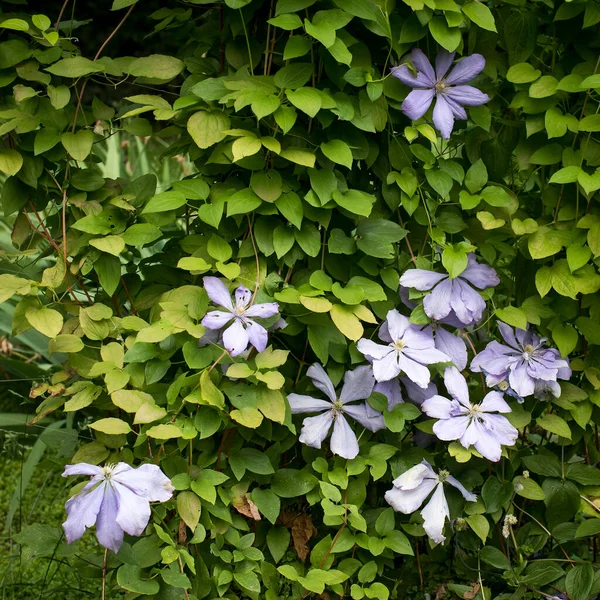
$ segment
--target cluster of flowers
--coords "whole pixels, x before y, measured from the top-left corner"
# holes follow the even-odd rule
[[[433,427],[434,436],[443,441],[458,440],[464,448],[474,448],[482,456],[492,461],[500,460],[503,446],[514,445],[518,432],[503,414],[512,411],[502,395],[502,391],[520,399],[540,391],[559,394],[558,378],[568,379],[571,373],[568,364],[556,350],[545,346],[545,340],[531,331],[513,330],[501,322],[499,326],[506,345],[493,341],[471,361],[471,371],[484,373],[489,386],[501,390],[489,392],[479,403],[471,403],[467,382],[461,371],[467,367],[467,348],[462,338],[446,330],[445,326],[464,328],[480,322],[487,306],[478,291],[499,285],[498,275],[488,266],[478,264],[470,253],[466,269],[457,277],[421,269],[407,270],[400,279],[400,296],[407,305],[414,306],[406,294],[409,288],[426,293],[422,307],[433,323],[424,327],[413,324],[395,309],[390,310],[378,333],[381,343],[362,338],[356,346],[369,363],[346,372],[339,396],[324,368],[318,364],[311,365],[307,373],[313,384],[327,399],[292,393],[287,397],[293,413],[320,413],[304,420],[299,442],[319,449],[331,430],[330,450],[345,459],[354,459],[359,453],[358,439],[345,417],[350,417],[372,433],[385,428],[384,416],[367,402],[374,390],[387,396],[389,410],[403,401],[401,382],[410,400],[421,406],[423,413],[437,420]],[[64,475],[90,475],[91,479],[80,492],[68,500],[66,505],[67,519],[63,524],[68,542],[79,539],[87,528],[96,524],[98,541],[116,553],[122,544],[124,532],[139,537],[150,519],[150,501],[165,501],[172,497],[173,486],[157,465],[144,465],[135,469],[124,463],[102,467],[81,463],[65,467]],[[232,356],[239,356],[251,346],[261,353],[269,341],[267,329],[253,319],[275,317],[279,309],[277,302],[254,304],[252,292],[241,285],[235,292],[235,305],[225,283],[214,277],[204,277],[204,286],[213,304],[222,309],[209,311],[201,322]],[[424,461],[397,478],[385,497],[394,509],[407,514],[414,512],[433,491],[431,499],[421,513],[426,533],[437,543],[444,542],[443,527],[449,512],[443,489],[444,482],[456,487],[468,501],[476,498],[446,471],[436,474],[430,464]],[[450,398],[438,394],[428,366],[444,364],[443,382]]]

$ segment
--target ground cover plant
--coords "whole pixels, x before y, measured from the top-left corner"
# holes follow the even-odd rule
[[[21,476],[6,506],[1,587],[4,598],[74,597],[184,599],[251,598],[503,599],[558,598],[586,600],[600,593],[596,543],[600,528],[600,294],[600,167],[600,6],[595,2],[457,1],[453,0],[190,0],[186,1],[116,0],[91,6],[67,0],[56,5],[5,1],[0,18],[0,161],[3,228],[0,282],[3,387],[0,426]],[[52,477],[51,494],[38,494],[35,506],[48,505],[48,519],[22,509],[39,478],[36,465]],[[29,450],[22,444],[43,431]]]

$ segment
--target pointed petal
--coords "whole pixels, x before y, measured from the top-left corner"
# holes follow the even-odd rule
[[[409,288],[414,288],[420,291],[425,291],[429,290],[441,281],[448,278],[448,274],[439,273],[422,269],[409,269],[400,277],[400,285]]]
[[[492,391],[487,394],[484,398],[482,402],[480,407],[483,412],[493,412],[508,413],[513,411],[503,398],[502,394],[496,391]]]
[[[266,329],[261,325],[251,320],[246,320],[246,331],[250,344],[256,349],[259,354],[265,350],[268,342],[268,334]]]
[[[424,479],[420,485],[412,489],[406,490],[395,487],[385,493],[385,499],[392,507],[396,511],[405,514],[410,514],[419,508],[431,492],[438,482],[434,479]]]
[[[407,96],[403,102],[401,108],[403,113],[412,120],[416,120],[422,117],[426,113],[430,106],[434,96],[434,89],[413,89]]]
[[[235,290],[236,308],[244,310],[250,303],[252,297],[252,293],[249,289],[242,285]]]
[[[347,371],[344,377],[344,384],[340,395],[340,399],[343,403],[366,399],[371,395],[375,382],[373,371],[370,366],[360,366],[352,371]]]
[[[436,422],[433,427],[433,431],[437,438],[443,441],[451,441],[459,439],[463,437],[469,425],[470,417],[466,416],[457,416],[446,419],[443,419]]]
[[[331,402],[319,399],[316,399],[309,396],[292,393],[287,396],[288,401],[290,405],[292,414],[297,414],[311,412],[320,412],[326,410],[331,410],[332,406]]]
[[[438,81],[442,80],[448,71],[453,61],[455,56],[455,52],[449,52],[445,50],[441,50],[438,54],[436,58],[435,69],[437,82]]]
[[[334,386],[324,368],[319,363],[314,363],[307,371],[307,375],[312,381],[313,385],[324,393],[333,403],[337,398]]]
[[[509,422],[507,418],[502,415],[494,414],[484,414],[483,420],[486,430],[490,431],[494,437],[501,445],[508,446],[514,445],[518,437],[519,433],[517,429]]]
[[[245,315],[249,317],[268,318],[278,314],[279,310],[279,306],[277,302],[268,303],[255,304],[250,307],[245,311]]]
[[[437,487],[430,501],[420,513],[424,520],[423,527],[429,537],[436,543],[442,543],[446,540],[442,533],[446,518],[450,518],[449,509],[444,493],[443,486],[440,482]]]
[[[363,338],[358,341],[357,346],[358,351],[362,353],[369,361],[380,360],[387,356],[393,349],[388,345],[377,344],[371,340]]]
[[[444,92],[444,96],[450,98],[457,103],[464,106],[479,106],[489,102],[489,96],[478,89],[474,87],[466,85],[460,85],[447,88]]]
[[[87,486],[78,494],[72,497],[66,502],[65,507],[67,514],[67,520],[62,524],[68,544],[80,538],[84,533],[86,528],[92,527],[95,523],[104,497],[104,489],[107,483],[103,481],[97,486],[95,482],[86,490]]]
[[[124,535],[123,531],[116,521],[118,513],[118,498],[112,486],[106,485],[104,497],[97,519],[96,528],[96,534],[98,541],[102,546],[111,550],[116,553],[120,548],[122,544]]]
[[[521,352],[520,346],[516,339],[514,330],[508,325],[501,321],[498,321],[497,324],[501,334],[506,343],[517,351]]]
[[[417,70],[424,74],[430,81],[432,86],[435,84],[436,80],[434,71],[429,60],[423,52],[420,49],[416,48],[412,50],[411,56],[413,64]]]
[[[454,487],[459,490],[462,495],[467,501],[474,502],[477,500],[477,496],[466,489],[457,479],[452,476],[447,476],[445,480],[446,482]]]
[[[409,319],[401,314],[396,310],[392,309],[386,314],[386,321],[390,337],[394,341],[402,339],[406,331],[411,325]]]
[[[466,268],[459,276],[460,278],[465,279],[470,283],[480,289],[497,286],[500,282],[499,278],[495,270],[491,267],[487,265],[477,263],[474,254],[470,253],[468,256],[468,264]]]
[[[422,388],[414,383],[408,378],[403,376],[400,379],[406,390],[408,398],[415,404],[420,405],[427,399],[438,393],[437,386],[433,383],[430,382],[426,388]]]
[[[480,294],[459,277],[454,280],[454,294],[451,300],[451,306],[459,320],[465,325],[470,325],[481,320],[486,306],[485,302]]]
[[[397,378],[392,380],[384,382],[377,382],[372,391],[384,394],[388,400],[388,410],[392,410],[395,405],[404,402],[399,381]]]
[[[373,409],[369,410],[370,406],[363,404],[358,405],[345,405],[343,410],[344,414],[348,415],[358,422],[367,429],[373,432],[386,428],[382,413],[379,412]]]
[[[510,369],[509,376],[509,384],[514,391],[522,397],[526,397],[534,393],[535,387],[535,383],[528,373],[527,368],[527,364],[523,361],[515,367]]]
[[[404,355],[413,360],[422,364],[434,364],[451,362],[450,358],[440,351],[433,347],[419,348],[406,347],[404,350]]]
[[[437,476],[430,464],[426,460],[422,460],[422,462],[410,468],[393,481],[394,486],[403,490],[410,490],[419,487],[424,479],[436,479]]]
[[[86,463],[77,463],[72,465],[66,465],[62,474],[63,478],[64,477],[75,475],[83,475],[96,476],[103,477],[103,470],[100,466],[93,465]]]
[[[209,297],[214,304],[218,306],[221,306],[233,312],[233,306],[230,293],[224,283],[218,278],[210,276],[205,276],[203,280],[204,287]]]
[[[399,354],[398,359],[399,368],[404,372],[404,374],[421,388],[426,388],[430,381],[430,373],[428,368],[406,356],[403,354]]]
[[[312,417],[305,418],[303,422],[301,433],[299,439],[300,442],[314,448],[320,449],[323,441],[327,436],[333,422],[333,412],[329,410],[322,414]]]
[[[453,404],[450,400],[439,395],[434,395],[424,401],[421,405],[421,410],[429,417],[440,419],[449,419],[452,414]]]
[[[145,499],[138,496],[127,487],[117,482],[112,482],[113,489],[118,497],[118,510],[116,518],[116,523],[127,533],[134,536],[141,536],[149,521],[151,513],[149,502]]]
[[[241,320],[236,318],[232,324],[223,333],[223,346],[230,352],[231,356],[237,356],[246,350],[249,342],[248,334],[243,325]]]
[[[450,395],[464,406],[470,408],[469,394],[466,380],[456,367],[447,367],[444,372],[444,383]]]
[[[464,58],[457,64],[445,80],[445,85],[454,85],[466,83],[474,78],[484,69],[486,62],[484,57],[479,54],[474,54]]]
[[[333,428],[333,432],[330,441],[330,448],[333,453],[347,459],[353,459],[358,455],[359,451],[358,441],[355,434],[350,427],[343,415],[338,414],[335,419]]]
[[[398,376],[402,370],[399,364],[399,356],[398,352],[390,348],[389,353],[381,359],[373,361],[373,371],[376,381],[380,382],[383,381],[388,381]]]
[[[228,312],[220,311],[210,311],[202,318],[201,324],[205,327],[210,330],[217,330],[223,327],[234,318],[234,314]]]
[[[405,64],[392,68],[390,71],[392,76],[394,76],[407,86],[414,88],[429,88],[433,87],[433,82],[431,82],[427,76],[420,72],[415,75],[411,69],[406,65]]]
[[[445,317],[450,313],[451,307],[450,303],[453,289],[453,281],[446,279],[437,285],[430,294],[425,297],[423,303],[424,310],[428,317],[435,320],[439,320]]]
[[[113,475],[112,479],[127,487],[138,496],[149,501],[155,501],[164,502],[168,500],[172,497],[174,489],[169,478],[164,474],[158,465],[148,464],[144,464],[137,468],[126,472]]]
[[[459,120],[467,120],[468,116],[464,108],[449,95],[445,95],[446,102],[447,102],[455,118]]]
[[[462,371],[466,368],[468,360],[467,348],[464,340],[460,337],[449,332],[442,327],[438,327],[435,331],[435,345],[437,349],[449,357],[457,368]]]
[[[436,128],[444,139],[449,139],[453,129],[454,121],[454,115],[449,105],[443,95],[438,94],[436,98],[436,103],[433,112],[433,121]]]

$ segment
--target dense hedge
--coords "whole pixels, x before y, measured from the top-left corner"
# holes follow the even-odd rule
[[[600,186],[600,7],[596,2],[408,0],[245,0],[166,2],[156,11],[135,0],[115,0],[103,23],[113,23],[94,52],[82,57],[78,38],[97,38],[83,3],[64,1],[38,15],[22,3],[4,3],[0,20],[0,164],[4,217],[12,229],[13,252],[2,257],[0,300],[14,303],[13,334],[33,328],[48,337],[49,351],[63,363],[31,390],[39,404],[35,421],[64,412],[82,442],[64,473],[94,476],[73,488],[64,532],[71,543],[96,522],[99,542],[114,551],[81,556],[51,526],[44,537],[25,530],[14,538],[33,552],[60,557],[102,581],[102,596],[126,590],[131,598],[417,598],[512,599],[553,597],[586,600],[600,591],[600,574],[595,568],[600,502],[598,419],[600,415],[600,212],[597,203]],[[161,150],[162,167],[148,165],[139,174],[128,153],[134,147]],[[20,270],[33,258],[53,261],[37,279],[26,278]],[[125,57],[118,50],[143,34],[145,56]],[[174,180],[168,163],[173,158],[187,165]],[[117,139],[127,166],[114,163]]]

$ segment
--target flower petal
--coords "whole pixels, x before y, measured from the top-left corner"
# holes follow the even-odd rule
[[[385,499],[392,507],[396,511],[405,514],[410,514],[419,508],[437,484],[436,479],[424,479],[418,487],[406,490],[395,487],[385,493]]]
[[[307,375],[312,381],[313,385],[324,393],[333,403],[337,398],[334,386],[324,368],[319,363],[314,363],[307,371]]]
[[[455,118],[459,120],[467,120],[468,118],[467,114],[464,108],[449,95],[445,95],[446,102],[447,102]]]
[[[480,294],[459,277],[454,280],[454,291],[451,301],[451,306],[456,315],[464,325],[470,325],[481,320],[486,306],[485,302]]]
[[[241,285],[235,290],[236,308],[243,310],[250,304],[252,297],[252,293],[249,289],[242,285]]]
[[[392,341],[397,341],[403,338],[404,334],[411,326],[409,319],[399,313],[396,309],[391,309],[386,316],[386,321],[390,337],[391,337]]]
[[[464,106],[479,106],[489,102],[489,96],[478,89],[474,87],[466,85],[460,85],[448,88],[444,91],[444,95],[450,98],[457,103]]]
[[[466,83],[474,78],[484,69],[486,62],[484,57],[479,54],[473,54],[473,55],[466,57],[456,64],[456,65],[449,75],[445,79],[445,85],[454,85]]]
[[[514,330],[508,325],[501,321],[498,321],[497,324],[500,332],[502,336],[506,343],[520,353],[522,351],[516,339]]]
[[[423,301],[423,308],[428,317],[435,320],[439,320],[445,317],[450,313],[451,307],[451,300],[453,288],[453,284],[452,280],[446,279],[436,286],[431,293],[426,296]]]
[[[268,334],[266,329],[261,325],[251,320],[246,320],[246,331],[250,344],[256,348],[257,352],[260,353],[264,351],[268,342]]]
[[[442,543],[446,540],[442,533],[446,518],[450,517],[449,508],[444,494],[443,485],[439,483],[430,501],[420,513],[424,520],[423,527],[428,536],[436,543]]]
[[[443,441],[451,441],[461,439],[464,435],[469,425],[470,417],[468,416],[457,416],[447,419],[443,419],[436,422],[433,426],[433,431],[437,438]]]
[[[496,414],[485,414],[483,417],[483,424],[486,430],[491,433],[500,444],[506,446],[511,446],[515,444],[519,434],[518,430],[511,424],[505,416]]]
[[[359,405],[345,405],[343,413],[350,416],[368,430],[375,432],[386,428],[382,413],[373,409],[364,403]]]
[[[203,280],[204,287],[209,297],[214,304],[233,311],[233,306],[230,293],[224,283],[218,278],[210,276],[205,276]]]
[[[436,479],[437,476],[430,464],[424,459],[421,462],[407,470],[393,481],[394,486],[403,490],[407,490],[414,489],[419,486],[424,479]]]
[[[528,396],[534,393],[535,387],[535,381],[528,373],[526,361],[523,361],[515,367],[510,369],[509,376],[509,383],[511,387],[516,393],[522,397]]]
[[[467,501],[474,502],[477,500],[477,496],[466,489],[457,479],[452,476],[447,475],[445,481],[449,484],[459,490],[462,495]]]
[[[375,382],[372,368],[369,366],[360,366],[352,371],[347,371],[344,377],[344,384],[340,395],[340,399],[343,403],[366,399],[371,395]]]
[[[249,340],[248,334],[240,319],[236,318],[232,324],[223,333],[223,346],[230,352],[231,356],[237,356],[246,350]]]
[[[449,419],[452,414],[453,404],[450,400],[439,395],[435,395],[425,400],[421,405],[421,410],[429,417],[440,419]]]
[[[431,83],[432,87],[436,82],[435,73],[428,58],[426,56],[420,49],[416,48],[411,51],[411,56],[413,64],[417,70],[425,75]]]
[[[245,315],[250,317],[267,318],[271,317],[279,313],[279,306],[277,302],[272,302],[268,303],[255,304],[251,306],[245,311]]]
[[[467,348],[464,340],[460,337],[449,332],[442,327],[437,327],[435,330],[435,345],[437,349],[449,357],[457,368],[462,371],[466,368],[468,360]]]
[[[480,407],[482,411],[487,413],[492,412],[508,413],[513,411],[503,398],[502,394],[493,390],[486,395],[481,403]]]
[[[103,500],[106,481],[99,484],[92,482],[85,487],[80,493],[72,497],[66,502],[65,507],[67,518],[63,524],[62,523],[66,538],[69,544],[81,537],[87,528],[92,527],[96,522],[97,516]]]
[[[392,410],[395,405],[404,402],[400,386],[400,381],[396,378],[388,381],[376,383],[372,391],[385,395],[388,401],[388,410]]]
[[[443,95],[438,94],[436,98],[436,103],[433,112],[433,121],[436,128],[444,139],[449,139],[453,129],[454,123],[454,115],[452,110]]]
[[[430,373],[427,367],[426,367],[403,354],[399,354],[398,359],[398,363],[401,370],[404,374],[421,388],[426,388],[430,381]]]
[[[201,324],[205,327],[210,330],[217,330],[223,327],[235,317],[232,313],[217,310],[208,312],[202,319]]]
[[[406,116],[412,120],[416,120],[422,117],[426,113],[430,106],[434,96],[434,89],[414,89],[406,97],[401,106],[402,111]]]
[[[388,346],[389,350],[388,354],[381,359],[373,361],[373,371],[376,381],[380,382],[383,381],[388,381],[398,376],[402,370],[399,364],[399,353]]]
[[[390,70],[391,75],[395,77],[408,86],[414,88],[430,88],[434,85],[427,76],[420,72],[415,73],[405,64],[395,67]]]
[[[301,433],[299,439],[300,442],[317,449],[321,449],[321,444],[328,434],[333,421],[333,412],[329,410],[326,412],[317,416],[305,418],[303,422]]]
[[[330,441],[330,448],[333,453],[347,459],[353,459],[359,454],[359,447],[357,437],[350,427],[343,415],[338,413],[334,421],[333,432]]]
[[[75,475],[103,476],[104,472],[102,468],[98,466],[85,463],[77,463],[72,465],[66,465],[62,474],[63,478],[64,477]]]
[[[151,513],[149,501],[137,495],[127,487],[117,482],[111,482],[118,499],[118,510],[116,518],[117,524],[127,533],[134,536],[141,536],[149,521]]]
[[[145,464],[135,469],[131,469],[125,472],[113,474],[112,479],[127,487],[138,496],[149,501],[155,501],[164,502],[168,500],[172,497],[174,489],[169,478],[164,474],[158,465],[149,464]]]
[[[363,338],[358,341],[357,346],[358,351],[362,353],[369,361],[380,360],[387,356],[391,352],[394,350],[388,345],[382,345],[365,338]]]
[[[449,52],[445,50],[441,50],[436,57],[435,66],[436,79],[438,81],[442,80],[448,71],[453,61],[455,56],[455,52]]]
[[[116,553],[120,548],[123,541],[124,533],[121,527],[117,524],[116,520],[118,513],[118,497],[111,485],[105,486],[105,492],[102,504],[97,518],[96,529],[96,534],[98,541],[102,546],[111,550]]]
[[[409,399],[414,403],[421,405],[423,401],[437,394],[438,392],[436,385],[430,382],[426,388],[421,388],[406,377],[401,377],[400,379],[406,390]]]
[[[425,291],[429,290],[442,280],[448,278],[448,274],[439,273],[423,269],[409,269],[400,277],[400,285],[407,288],[413,288],[421,291]]]
[[[293,393],[286,396],[290,405],[292,414],[297,414],[311,412],[320,412],[326,410],[331,410],[332,406],[331,402],[324,400],[314,398],[309,396]]]
[[[478,264],[473,253],[468,254],[468,264],[464,271],[459,276],[460,278],[465,279],[470,283],[479,289],[483,289],[497,286],[500,282],[499,278],[495,270],[490,266],[483,264]]]
[[[470,409],[471,405],[469,399],[469,395],[467,383],[465,377],[460,373],[456,367],[447,367],[444,372],[444,383],[450,395],[464,406]]]

